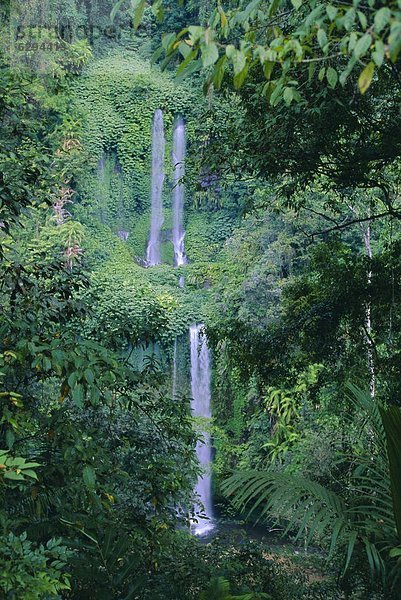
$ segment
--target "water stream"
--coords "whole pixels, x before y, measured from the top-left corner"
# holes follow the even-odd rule
[[[202,332],[204,326],[200,324],[190,326],[191,360],[191,377],[192,407],[193,417],[211,418],[211,359],[206,337]],[[199,519],[191,525],[192,532],[196,535],[203,535],[210,531],[214,528],[213,517],[212,492],[210,468],[212,459],[212,452],[209,433],[203,431],[203,441],[198,442],[196,448],[197,457],[204,473],[198,477],[195,491],[199,498],[199,505],[195,507],[196,512],[202,512],[208,519]]]
[[[165,143],[163,113],[159,108],[154,114],[152,140],[152,179],[150,236],[147,249],[147,266],[153,266],[161,263],[161,231],[163,223],[163,202],[162,195],[164,179],[164,165]],[[211,367],[210,354],[206,337],[202,332],[204,325],[195,323],[190,328],[192,410],[194,416],[210,420],[211,414]],[[173,213],[173,229],[172,234],[174,250],[174,266],[181,266],[187,263],[184,246],[185,231],[183,226],[184,200],[184,184],[186,143],[185,136],[185,122],[181,117],[177,119],[174,129],[172,158],[174,168],[172,205]],[[195,492],[199,500],[198,505],[194,507],[196,513],[206,517],[193,522],[191,529],[195,535],[204,535],[214,528],[210,469],[212,458],[209,432],[203,431],[203,440],[197,443],[196,452],[202,471],[196,485]],[[174,345],[173,368],[173,398],[177,392],[177,339]],[[180,277],[180,287],[184,285],[183,277]]]
[[[185,232],[183,225],[184,199],[185,186],[183,180],[185,173],[186,140],[185,131],[185,123],[182,117],[179,117],[176,122],[173,135],[173,146],[172,159],[174,170],[172,199],[173,217],[173,231],[172,231],[174,251],[174,258],[175,266],[180,266],[186,264],[187,260],[185,254],[184,244]]]
[[[154,116],[152,134],[152,153],[151,198],[151,219],[150,236],[147,248],[147,266],[153,266],[161,263],[161,231],[164,219],[163,214],[163,206],[162,197],[164,178],[165,177],[164,168],[165,143],[163,113],[160,109],[157,109]]]

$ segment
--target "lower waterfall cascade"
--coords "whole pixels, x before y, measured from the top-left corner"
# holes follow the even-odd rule
[[[203,332],[204,324],[195,324],[190,327],[191,361],[191,381],[192,401],[191,405],[193,417],[211,418],[211,358],[206,336]],[[196,454],[203,472],[198,478],[195,491],[199,499],[199,504],[195,506],[198,511],[204,513],[207,519],[199,519],[191,525],[191,530],[196,535],[201,536],[210,531],[214,528],[213,517],[212,489],[210,468],[212,460],[212,451],[209,432],[203,432],[203,441],[198,441],[196,447]]]

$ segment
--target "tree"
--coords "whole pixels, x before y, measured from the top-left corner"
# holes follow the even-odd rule
[[[208,82],[219,88],[227,68],[231,69],[235,88],[240,88],[255,65],[262,67],[266,82],[262,93],[268,96],[273,106],[282,100],[288,105],[302,97],[303,72],[311,81],[315,78],[331,88],[345,84],[351,73],[357,72],[359,89],[363,94],[370,87],[376,69],[379,77],[387,71],[392,71],[395,82],[399,84],[398,59],[401,48],[401,13],[397,2],[358,1],[351,6],[335,2],[325,3],[314,0],[270,1],[254,0],[235,3],[224,10],[223,4],[219,2],[211,13],[207,26],[190,25],[175,35],[164,36],[163,44],[168,61],[179,53],[184,59],[178,71],[192,72],[202,67],[213,69]],[[142,8],[138,5],[138,16]]]

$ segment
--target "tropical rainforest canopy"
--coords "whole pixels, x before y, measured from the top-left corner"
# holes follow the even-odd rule
[[[396,600],[401,598],[401,7],[399,0],[154,0],[2,0],[0,6],[0,499],[0,599],[19,600],[63,598],[89,600]]]

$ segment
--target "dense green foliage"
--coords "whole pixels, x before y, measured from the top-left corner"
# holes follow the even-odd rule
[[[178,88],[168,76],[154,73],[148,64],[142,61],[133,53],[126,52],[124,58],[119,51],[91,65],[77,83],[75,97],[85,122],[83,134],[88,161],[86,167],[91,170],[80,180],[82,187],[80,192],[91,213],[116,230],[120,228],[134,229],[138,214],[149,208],[151,125],[155,108],[163,108],[166,128],[166,137],[171,136],[173,122],[176,115],[184,114],[188,120],[191,116],[190,108],[195,98],[188,87]],[[142,247],[140,255],[145,251]]]
[[[400,464],[401,286],[399,187],[400,157],[400,12],[397,3],[259,2],[223,4],[126,1],[81,2],[57,1],[45,20],[35,4],[28,16],[5,1],[1,6],[3,45],[0,60],[0,546],[0,596],[7,599],[32,598],[192,600],[397,599],[401,570]],[[194,484],[200,471],[194,452],[200,424],[191,417],[189,325],[204,322],[213,357],[211,422],[201,424],[211,435],[214,448],[213,482],[218,528],[205,544],[188,532],[194,509]],[[144,269],[150,222],[152,119],[156,109],[162,108],[166,141],[161,264]],[[184,220],[187,264],[173,267],[172,136],[177,116],[184,116],[187,135]],[[292,545],[281,549],[276,536],[257,541],[258,530],[224,533],[224,522],[257,521],[264,524],[264,536],[277,528]],[[28,21],[17,31],[20,46],[12,46],[13,27],[21,16]],[[46,42],[32,51],[25,44],[33,39]]]
[[[399,488],[394,484],[394,508],[388,492],[391,486],[391,479],[395,480],[398,476],[398,466],[388,464],[384,422],[398,438],[399,432],[399,410],[394,408],[394,415],[384,409],[381,416],[378,407],[368,394],[353,388],[355,407],[369,429],[372,437],[372,443],[368,453],[355,453],[352,470],[346,476],[338,493],[306,478],[286,473],[269,472],[263,473],[254,472],[235,475],[224,484],[229,495],[234,494],[236,503],[241,507],[254,501],[252,510],[261,509],[262,513],[286,515],[289,520],[287,531],[299,525],[297,537],[304,535],[309,542],[313,536],[322,537],[329,531],[331,538],[329,560],[337,545],[346,545],[346,570],[352,558],[357,539],[364,544],[369,562],[373,571],[384,576],[389,544],[397,545],[398,539],[396,521],[399,515]],[[339,470],[347,471],[350,457],[344,457],[338,466]]]
[[[395,65],[393,79],[397,80],[397,64],[401,47],[401,14],[399,4],[395,1],[385,3],[373,0],[366,3],[357,1],[350,5],[338,2],[326,3],[313,0],[277,0],[264,2],[260,0],[229,2],[227,12],[219,1],[211,7],[208,22],[204,27],[192,23],[177,33],[165,36],[163,43],[167,62],[177,54],[182,56],[179,72],[193,72],[201,68],[213,68],[208,82],[220,88],[226,70],[230,70],[235,88],[240,88],[253,68],[261,69],[266,82],[261,91],[273,107],[283,100],[288,105],[301,99],[305,80],[323,82],[334,90],[338,84],[344,86],[352,73],[358,72],[358,87],[362,94],[369,89],[376,71],[379,78]],[[142,8],[141,3],[136,3],[138,13]]]

